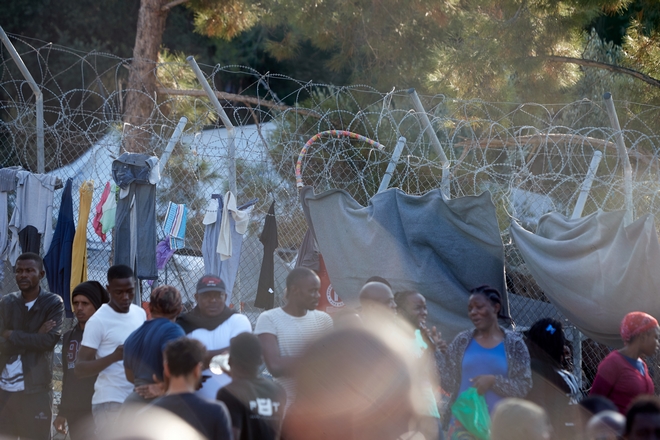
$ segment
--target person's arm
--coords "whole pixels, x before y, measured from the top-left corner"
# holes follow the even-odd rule
[[[87,377],[97,375],[102,371],[112,364],[123,359],[123,345],[118,346],[112,354],[98,359],[95,358],[98,350],[82,345],[78,353],[78,357],[75,368],[75,373],[77,377]]]
[[[606,357],[599,365],[589,395],[597,395],[610,398],[611,395],[616,383],[617,373],[617,368],[612,358]]]
[[[8,302],[9,295],[7,295],[0,300],[0,353],[7,354],[12,347],[8,342],[2,335],[6,329],[7,323],[5,317],[5,311],[8,306],[7,300]]]
[[[39,352],[52,351],[61,337],[61,331],[64,314],[64,307],[62,299],[58,297],[53,297],[49,300],[53,303],[47,305],[48,308],[45,319],[37,333],[32,333],[20,330],[5,330],[2,335],[15,347],[20,347],[27,351],[35,351]]]
[[[471,339],[471,333],[468,331],[457,335],[451,343],[445,352],[437,351],[435,354],[436,362],[439,366],[438,371],[440,375],[440,379],[441,387],[454,398],[455,398],[459,390],[462,376],[462,362],[465,351]]]
[[[224,354],[228,353],[229,347],[219,348],[221,349],[211,350],[207,350],[205,358],[204,357],[203,368],[205,369],[209,368],[210,363],[213,357],[223,354]]]
[[[263,333],[258,335],[259,340],[262,348],[263,356],[266,366],[273,377],[286,377],[291,376],[298,361],[298,357],[286,356],[281,356],[277,336],[269,333]]]
[[[522,338],[517,337],[510,335],[505,335],[505,343],[506,357],[514,361],[508,364],[508,372],[507,376],[498,375],[494,376],[494,380],[492,386],[493,391],[499,395],[505,397],[511,397],[524,398],[528,393],[532,386],[532,377],[529,353],[527,347]],[[506,341],[507,337],[516,338],[511,341]],[[507,352],[512,349],[512,353]]]
[[[126,378],[132,385],[133,383],[134,385],[135,381],[134,375],[132,369],[128,368],[125,363],[124,365],[124,369]]]

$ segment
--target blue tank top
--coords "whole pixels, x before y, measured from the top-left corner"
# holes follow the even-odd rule
[[[490,349],[484,348],[473,339],[470,342],[464,354],[462,362],[462,376],[459,394],[473,386],[469,379],[482,375],[500,375],[506,377],[508,373],[508,366],[504,344],[503,342]],[[496,393],[492,389],[486,392],[485,397],[486,402],[491,413],[497,403],[504,398]]]

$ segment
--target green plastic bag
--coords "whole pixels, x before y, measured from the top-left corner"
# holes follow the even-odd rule
[[[491,422],[488,408],[484,396],[479,395],[476,388],[470,387],[458,396],[451,409],[454,416],[463,426],[464,428],[477,438],[481,440],[490,440],[490,430]]]

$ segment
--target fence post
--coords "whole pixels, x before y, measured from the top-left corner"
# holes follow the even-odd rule
[[[406,142],[406,138],[402,136],[399,138],[391,159],[387,167],[386,171],[380,184],[379,188],[377,192],[379,193],[386,190],[388,188],[390,181],[399,159],[404,146]]]
[[[439,140],[415,89],[411,87],[408,92],[416,112],[419,117],[424,129],[428,133],[431,143],[440,159],[442,170],[441,190],[445,200],[449,200],[451,197],[449,183],[449,162],[443,150]]]
[[[632,167],[629,159],[622,132],[612,97],[611,92],[605,92],[604,98],[611,125],[615,132],[614,134],[619,158],[622,161],[624,169],[624,185],[625,205],[626,213],[624,219],[624,227],[632,223],[633,217],[632,181]]]
[[[589,193],[600,162],[602,158],[602,152],[597,150],[592,158],[587,174],[583,183],[581,186],[580,192],[572,214],[571,219],[577,219],[581,217]]]
[[[36,98],[36,120],[37,142],[37,172],[41,174],[45,173],[44,132],[43,103],[43,94],[18,53],[1,26],[0,27],[0,36],[5,46],[21,72],[30,86]]]
[[[160,170],[160,174],[162,174],[166,164],[175,146],[179,142],[184,128],[188,121],[186,117],[181,117],[164,151],[161,156],[159,163]]]
[[[572,327],[571,336],[573,347],[573,373],[578,383],[579,389],[582,389],[583,384],[582,379],[582,359],[583,355],[582,350],[582,335],[577,327]]]
[[[234,127],[223,108],[219,102],[217,96],[208,83],[203,73],[199,67],[194,57],[188,56],[186,59],[192,68],[197,78],[217,112],[227,130],[228,136],[229,183],[230,191],[237,197],[236,178],[236,167],[235,144],[235,131]]]

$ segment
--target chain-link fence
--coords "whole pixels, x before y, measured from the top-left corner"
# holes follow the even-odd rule
[[[382,93],[367,86],[340,87],[304,82],[274,74],[261,74],[242,66],[201,66],[235,128],[234,136],[238,204],[257,198],[244,240],[232,303],[254,322],[261,310],[253,306],[263,253],[259,237],[269,206],[275,201],[279,243],[275,256],[276,306],[282,303],[285,276],[293,265],[306,227],[295,184],[295,168],[301,148],[314,134],[328,130],[349,130],[385,145],[383,151],[353,138],[324,137],[312,144],[301,164],[303,184],[314,186],[317,192],[332,188],[346,189],[363,206],[376,193],[399,138],[405,136],[405,144],[389,185],[415,195],[441,186],[443,171],[438,155],[405,90]],[[508,227],[513,218],[533,232],[540,216],[554,210],[570,216],[594,153],[604,154],[583,212],[624,209],[623,170],[604,103],[585,100],[567,104],[523,104],[458,101],[442,96],[421,96],[421,100],[449,163],[449,197],[454,198],[490,191],[497,212],[506,258],[507,280],[514,320],[523,328],[545,316],[564,319],[543,294],[509,236]],[[78,219],[78,188],[85,179],[95,179],[92,210],[99,202],[105,183],[111,180],[110,167],[126,142],[126,126],[121,120],[128,94],[135,91],[126,88],[130,61],[99,53],[76,53],[63,47],[11,37],[44,94],[45,146],[45,172],[74,181],[74,210]],[[176,252],[156,282],[177,285],[189,304],[197,281],[204,271],[201,249],[205,208],[212,194],[223,194],[229,187],[228,131],[218,121],[218,116],[186,63],[162,63],[155,68],[156,88],[149,119],[138,128],[151,140],[146,152],[161,157],[182,115],[189,120],[165,167],[157,191],[159,239],[165,237],[161,225],[169,201],[189,206],[185,248]],[[34,95],[5,50],[0,55],[0,162],[2,166],[19,165],[35,171],[37,138]],[[634,216],[660,211],[659,192],[658,137],[652,128],[660,109],[617,100],[617,106],[633,169]],[[577,368],[588,386],[608,349],[582,337],[566,320]],[[87,226],[89,278],[103,281],[112,256],[112,235],[103,243],[89,222]],[[15,289],[8,265],[3,272],[3,293]],[[243,85],[236,95],[224,90],[237,83]],[[54,210],[57,214],[62,190],[56,190]],[[145,300],[151,286],[142,281],[142,295]]]

